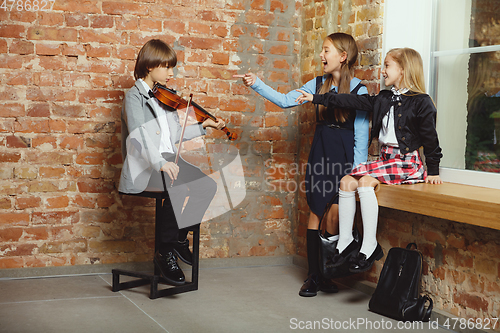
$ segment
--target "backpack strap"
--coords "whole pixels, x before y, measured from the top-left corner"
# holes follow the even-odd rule
[[[323,76],[317,76],[316,79],[316,91],[315,89],[316,94],[318,94],[322,86],[323,82]],[[320,121],[319,120],[319,105],[316,105],[315,109],[316,113],[316,122]]]

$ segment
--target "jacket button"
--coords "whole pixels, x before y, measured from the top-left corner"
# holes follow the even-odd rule
[[[398,114],[398,117],[401,117],[402,115],[403,114]]]
[[[400,101],[398,104],[398,106],[401,106],[402,105]]]
[[[399,126],[398,125],[398,129],[401,129],[403,127]]]
[[[405,137],[402,137],[402,140],[405,141]]]
[[[160,131],[157,131],[156,134],[159,135],[160,133]]]
[[[406,151],[409,151],[409,147],[406,147]]]

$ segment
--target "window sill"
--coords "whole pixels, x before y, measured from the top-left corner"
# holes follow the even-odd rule
[[[441,218],[468,224],[500,230],[500,190],[475,186],[452,183],[447,182],[440,185],[421,184],[409,185],[382,185],[377,192],[379,206],[430,216]]]

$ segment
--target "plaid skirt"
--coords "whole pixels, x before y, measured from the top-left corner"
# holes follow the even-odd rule
[[[350,175],[353,176],[362,176],[367,175],[377,179],[382,183],[389,184],[413,184],[425,181],[427,174],[419,154],[418,149],[405,155],[400,153],[399,147],[382,146],[379,160],[371,162],[365,162],[360,164],[354,168]]]

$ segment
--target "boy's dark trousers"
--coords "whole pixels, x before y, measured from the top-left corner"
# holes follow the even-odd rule
[[[198,168],[179,158],[178,162],[179,170],[179,174],[171,187],[171,178],[164,172],[163,172],[167,190],[170,198],[170,202],[164,201],[162,208],[162,222],[160,225],[160,241],[162,244],[172,243],[185,240],[189,231],[194,227],[200,223],[204,215],[216,193],[217,187],[216,182],[206,175]],[[159,188],[163,189],[163,181],[160,173],[154,171],[151,176],[148,188]],[[170,162],[174,162],[175,158],[174,154],[162,153],[163,157]],[[187,203],[184,201],[189,197]]]

